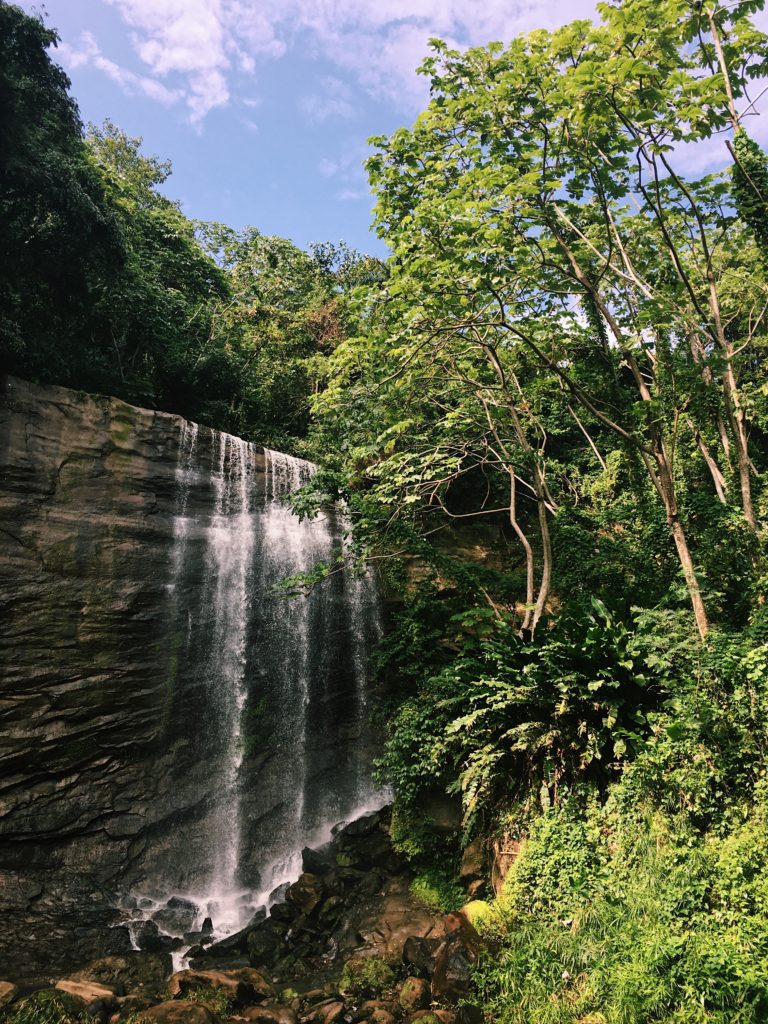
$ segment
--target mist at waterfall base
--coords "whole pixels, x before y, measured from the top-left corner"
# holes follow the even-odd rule
[[[171,835],[143,854],[141,874],[120,900],[133,941],[143,921],[155,918],[162,932],[176,936],[198,932],[208,917],[218,940],[248,925],[258,908],[269,905],[301,871],[301,848],[327,843],[334,825],[384,805],[388,797],[371,779],[375,742],[368,719],[369,655],[382,630],[374,579],[348,571],[337,573],[305,595],[287,596],[279,587],[285,578],[334,560],[344,547],[344,516],[336,509],[302,522],[290,509],[284,498],[307,482],[315,470],[311,463],[256,446],[230,435],[183,422],[178,453],[172,563],[168,587],[169,645],[169,730],[179,731],[210,768],[196,814],[185,816]],[[190,495],[203,487],[208,496],[206,514],[190,514]],[[176,912],[168,914],[167,901],[172,898]],[[178,967],[184,954],[173,954]]]

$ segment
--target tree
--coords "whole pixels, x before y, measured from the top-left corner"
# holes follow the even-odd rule
[[[552,403],[565,403],[583,433],[595,426],[642,465],[662,505],[701,637],[710,628],[691,542],[696,529],[686,515],[687,485],[681,470],[683,438],[695,442],[720,497],[725,497],[731,447],[736,450],[742,509],[747,528],[755,530],[746,421],[739,385],[740,369],[764,352],[766,289],[755,246],[730,207],[727,181],[717,174],[692,182],[679,169],[675,145],[684,133],[702,141],[729,121],[729,95],[720,72],[709,74],[695,53],[688,54],[690,11],[685,5],[630,0],[602,8],[603,24],[577,22],[552,34],[538,32],[517,39],[504,51],[499,44],[461,54],[439,43],[422,70],[431,76],[432,101],[413,129],[375,140],[380,152],[368,162],[372,182],[378,192],[377,225],[394,253],[387,296],[400,368],[461,359],[463,380],[474,380],[493,432],[507,429],[531,461],[530,482],[536,496],[543,563],[548,561],[545,445],[526,451],[521,413],[536,427],[530,382],[541,377]],[[751,65],[748,56],[731,53],[731,78],[742,90]],[[749,5],[738,5],[741,25]],[[741,42],[757,38],[744,29]]]
[[[3,270],[0,282],[0,353],[7,368],[37,379],[57,379],[64,383],[76,380],[103,351],[102,345],[91,338],[88,321],[92,311],[122,266],[125,255],[116,219],[105,198],[102,180],[83,143],[77,106],[68,94],[69,79],[49,58],[46,48],[57,45],[58,37],[37,17],[28,16],[17,6],[0,2],[0,260]]]

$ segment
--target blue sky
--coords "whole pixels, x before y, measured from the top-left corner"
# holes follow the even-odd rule
[[[20,0],[26,11],[44,9],[47,23],[58,30],[62,41],[54,57],[68,72],[84,120],[99,123],[108,117],[130,134],[143,136],[145,151],[172,160],[174,172],[166,188],[190,217],[223,221],[237,227],[252,224],[265,233],[284,235],[303,247],[312,241],[343,239],[366,252],[384,251],[370,230],[372,202],[362,164],[368,150],[366,139],[412,122],[427,100],[426,82],[413,71],[428,50],[428,39],[436,35],[458,46],[475,45],[594,14],[594,0],[360,0],[44,0]]]
[[[411,123],[426,101],[426,84],[413,71],[427,51],[427,39],[436,35],[461,45],[476,44],[559,22],[564,6],[553,2],[453,0],[45,0],[46,22],[58,30],[62,41],[54,57],[68,72],[84,120],[99,123],[108,117],[130,134],[143,136],[145,150],[172,161],[174,172],[165,189],[191,217],[223,221],[237,227],[252,224],[265,233],[285,235],[303,246],[314,240],[344,240],[365,251],[384,251],[370,230],[372,202],[362,164],[368,150],[366,138]],[[568,18],[592,12],[592,0],[569,3]],[[42,3],[21,0],[26,11],[40,10]]]

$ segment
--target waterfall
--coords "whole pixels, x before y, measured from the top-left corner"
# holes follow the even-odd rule
[[[382,628],[373,576],[340,571],[300,596],[289,596],[280,585],[285,578],[310,571],[319,561],[336,566],[345,550],[345,520],[341,509],[328,509],[312,520],[299,520],[285,500],[316,472],[312,463],[253,445],[233,436],[182,423],[175,476],[175,509],[169,591],[169,660],[171,664],[167,734],[208,768],[202,785],[185,776],[177,784],[187,789],[176,800],[192,807],[168,814],[174,830],[144,854],[141,881],[132,891],[143,909],[133,911],[134,924],[153,916],[170,896],[185,896],[197,908],[195,927],[210,915],[219,937],[243,926],[279,885],[301,872],[301,847],[327,841],[333,824],[384,802],[372,781],[371,762],[375,744],[368,720],[369,656]]]

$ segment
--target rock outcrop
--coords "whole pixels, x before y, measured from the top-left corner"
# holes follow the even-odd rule
[[[311,626],[324,634],[317,663],[305,666],[315,688],[308,696],[317,703],[301,741],[307,756],[295,781],[295,753],[285,733],[289,642],[271,639],[280,615],[263,616],[256,596],[234,653],[215,618],[219,592],[210,587],[212,539],[226,510],[229,460],[243,456],[243,443],[202,427],[194,429],[195,446],[182,453],[180,445],[191,426],[178,417],[56,387],[41,387],[8,377],[0,379],[0,920],[0,964],[14,980],[52,977],[89,959],[125,953],[131,946],[115,897],[163,880],[166,896],[191,891],[213,870],[212,846],[221,832],[221,807],[228,811],[231,830],[241,829],[240,881],[256,887],[287,825],[287,788],[304,786],[306,808],[320,807],[325,793],[338,804],[355,804],[353,787],[369,760],[356,735],[360,680],[354,676],[349,595],[335,582],[322,611],[333,627],[316,612]],[[218,658],[229,671],[228,659],[243,665],[246,705],[236,738],[229,735],[218,680],[212,681]],[[268,499],[265,472],[269,453],[252,444],[247,451],[247,508],[257,510]],[[243,569],[243,586],[259,589],[260,560],[273,542],[257,538]],[[233,821],[220,789],[225,783],[242,794],[242,813]],[[222,760],[235,742],[240,752],[235,766]]]

